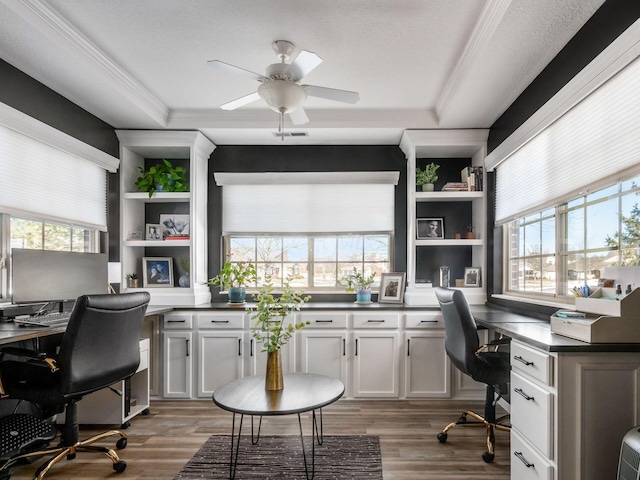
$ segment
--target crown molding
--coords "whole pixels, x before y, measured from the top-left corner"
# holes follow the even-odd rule
[[[166,126],[169,113],[169,109],[145,88],[78,31],[53,8],[41,0],[3,0],[3,3],[47,38],[76,58],[82,63],[82,68],[91,70],[98,78],[102,79],[127,101],[135,105],[151,119],[161,125]]]
[[[487,170],[491,171],[529,141],[556,121],[572,108],[637,58],[640,54],[640,20],[637,20],[602,52],[516,130],[486,157],[485,164]]]

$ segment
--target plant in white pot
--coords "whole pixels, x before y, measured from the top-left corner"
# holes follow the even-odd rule
[[[416,186],[422,186],[422,191],[434,191],[434,183],[439,179],[436,173],[439,167],[436,163],[432,163],[425,166],[424,171],[419,167],[416,168]]]
[[[244,305],[246,297],[246,286],[255,283],[257,276],[256,268],[252,263],[240,262],[233,263],[227,260],[217,276],[210,279],[205,283],[208,285],[220,286],[221,291],[227,291],[228,295],[228,303],[234,305]]]
[[[375,280],[376,274],[375,272],[368,276],[366,276],[357,271],[356,267],[353,268],[353,273],[345,276],[344,280],[347,284],[346,292],[356,292],[356,303],[371,303],[371,286]]]
[[[266,282],[254,296],[255,306],[247,307],[247,311],[253,314],[251,318],[255,321],[252,330],[252,335],[256,342],[262,344],[262,351],[267,353],[267,365],[265,383],[265,390],[280,390],[284,388],[282,368],[282,362],[280,350],[292,337],[294,333],[310,323],[291,323],[292,314],[300,310],[303,305],[310,300],[311,296],[303,296],[302,292],[296,291],[290,287],[289,278],[285,281],[283,292],[278,296],[274,295],[274,287],[269,276]]]

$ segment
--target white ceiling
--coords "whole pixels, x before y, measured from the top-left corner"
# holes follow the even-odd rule
[[[258,82],[206,66],[206,61],[216,59],[262,74],[267,66],[278,61],[270,44],[275,40],[288,40],[296,45],[293,57],[302,49],[317,53],[324,62],[304,78],[304,83],[360,92],[360,101],[354,105],[309,97],[303,105],[311,122],[295,128],[287,118],[286,130],[308,132],[309,137],[287,137],[284,144],[398,144],[403,129],[488,128],[506,109],[592,15],[605,0],[110,0],[0,0],[0,57],[118,129],[199,129],[216,144],[282,144],[274,135],[279,117],[261,100],[234,111],[220,110],[219,105],[257,90]]]

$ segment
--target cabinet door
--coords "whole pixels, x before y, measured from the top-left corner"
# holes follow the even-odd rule
[[[197,368],[198,382],[198,397],[210,397],[217,388],[236,379],[242,378],[244,373],[243,364],[243,349],[244,333],[233,331],[209,331],[198,333],[198,363]]]
[[[437,331],[405,333],[405,397],[450,397],[451,392],[450,385],[450,364],[445,349],[445,333],[443,329]]]
[[[163,349],[164,357],[163,396],[166,398],[191,398],[192,392],[192,333],[183,331],[168,331],[164,333]]]
[[[399,346],[399,335],[396,331],[390,332],[377,331],[373,332],[362,331],[354,333],[353,348],[353,397],[390,397],[397,398],[399,394],[399,356],[398,352]]]
[[[345,331],[320,330],[320,331],[307,330],[298,333],[299,357],[298,369],[300,372],[320,374],[339,379],[347,386],[347,361],[346,342],[347,336]]]

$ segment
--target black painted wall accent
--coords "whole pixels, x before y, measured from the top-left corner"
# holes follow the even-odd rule
[[[407,214],[406,159],[398,146],[218,146],[211,156],[209,166],[208,199],[208,225],[209,277],[216,275],[220,268],[222,248],[221,239],[221,188],[216,185],[213,176],[215,172],[295,172],[400,171],[400,176],[395,191],[395,200],[394,267],[396,271],[406,271],[406,220]],[[337,301],[346,299],[344,295],[326,296],[315,295],[313,301]],[[227,297],[220,296],[218,288],[212,288],[212,301],[224,301]],[[375,210],[368,214],[375,215]]]

